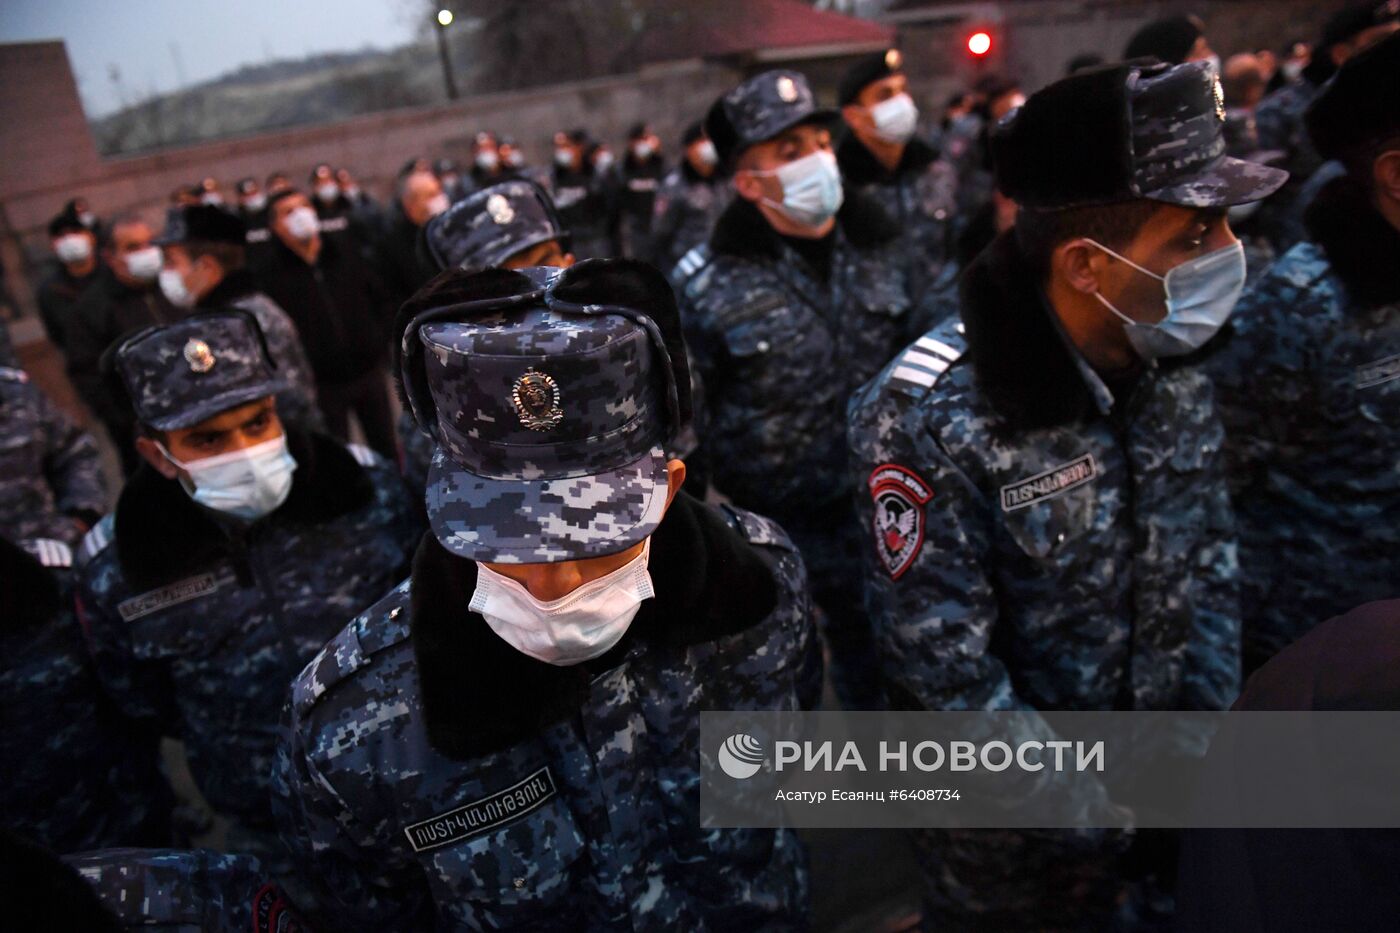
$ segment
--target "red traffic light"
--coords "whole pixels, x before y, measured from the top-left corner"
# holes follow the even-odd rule
[[[989,33],[982,31],[978,31],[969,36],[966,43],[968,51],[974,56],[981,57],[985,55],[990,51],[992,44],[992,39]]]

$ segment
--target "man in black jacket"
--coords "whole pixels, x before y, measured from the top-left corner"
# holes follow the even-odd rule
[[[309,199],[300,192],[290,188],[271,197],[268,222],[273,234],[271,254],[261,276],[262,291],[291,316],[301,337],[315,377],[317,397],[329,431],[341,440],[348,440],[349,415],[354,412],[369,446],[389,459],[398,460],[384,364],[387,350],[389,316],[393,313],[384,297],[382,286],[345,233],[322,234]]]
[[[50,339],[61,349],[66,346],[67,327],[86,288],[95,281],[99,268],[96,252],[96,235],[83,224],[75,211],[69,208],[51,220],[48,231],[58,263],[52,274],[43,281],[37,293],[40,315]]]
[[[79,395],[107,429],[121,456],[124,475],[132,473],[138,462],[130,442],[134,423],[129,410],[113,401],[104,384],[98,365],[104,349],[127,331],[157,323],[169,323],[183,314],[166,300],[155,284],[162,265],[161,249],[153,243],[152,227],[137,215],[118,216],[104,232],[101,253],[104,267],[78,302],[66,331],[67,371]]]

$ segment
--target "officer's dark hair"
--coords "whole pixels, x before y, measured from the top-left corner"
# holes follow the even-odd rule
[[[1036,273],[1043,278],[1049,274],[1052,254],[1059,245],[1076,238],[1087,237],[1115,250],[1125,247],[1162,205],[1143,198],[1124,202],[1049,210],[1020,209],[1014,229],[1017,242],[1024,257]]]
[[[44,847],[7,829],[0,831],[0,873],[6,879],[0,899],[0,914],[5,917],[7,928],[18,930],[80,930],[86,933],[120,933],[123,927],[78,872]]]
[[[204,256],[208,256],[214,259],[226,273],[243,269],[246,263],[246,250],[244,246],[232,243],[201,240],[189,240],[178,244],[185,249],[192,262]]]
[[[114,247],[116,230],[121,227],[139,224],[150,226],[149,221],[140,214],[134,211],[125,211],[116,215],[102,228],[99,245],[101,250],[109,251]]]

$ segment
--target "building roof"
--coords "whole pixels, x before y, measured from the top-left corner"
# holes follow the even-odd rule
[[[827,11],[816,10],[801,0],[747,0],[741,5],[714,0],[691,0],[682,6],[674,20],[650,31],[640,45],[641,61],[649,63],[690,58],[749,58],[761,61],[778,61],[852,54],[889,46],[894,43],[895,31],[891,26]]]

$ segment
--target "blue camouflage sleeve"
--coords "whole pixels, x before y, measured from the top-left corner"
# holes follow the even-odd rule
[[[858,516],[870,544],[862,548],[867,580],[867,596],[892,709],[1022,711],[1025,715],[1001,724],[997,738],[1013,743],[1056,740],[1054,730],[1015,690],[1005,664],[991,648],[999,620],[999,602],[987,562],[991,547],[990,508],[975,485],[951,460],[917,417],[918,409],[902,413],[888,395],[864,406],[858,402],[851,408],[850,433],[853,446]],[[1079,815],[1112,811],[1107,791],[1097,780],[1069,779],[1046,771],[1025,773],[1012,785],[999,785],[1010,806],[1048,806]],[[1102,841],[1108,838],[1090,833],[1085,836]]]
[[[55,405],[41,392],[36,392],[46,443],[44,467],[56,496],[58,508],[66,514],[81,517],[90,523],[95,522],[106,509],[106,483],[102,473],[100,454],[93,438]]]
[[[392,861],[361,845],[350,835],[356,819],[325,775],[317,768],[305,746],[301,722],[294,709],[289,710],[272,777],[272,808],[284,843],[290,851],[304,885],[314,893],[317,905],[303,905],[319,930],[371,930],[393,933],[434,928],[423,877],[395,867]]]
[[[112,593],[119,570],[110,546],[82,567],[75,598],[76,608],[96,674],[103,688],[125,716],[153,725],[162,735],[177,735],[178,715],[174,698],[174,689],[167,670],[160,661],[139,659],[133,648],[129,624],[120,617],[113,599],[106,598]]]
[[[1224,474],[1223,431],[1217,428],[1217,442],[1210,444],[1209,457],[1203,465],[1204,481],[1200,487],[1205,503],[1207,527],[1197,551],[1191,593],[1195,609],[1193,636],[1187,639],[1184,685],[1183,710],[1225,710],[1233,703],[1241,688],[1241,620],[1239,586],[1239,563],[1233,511]]]

